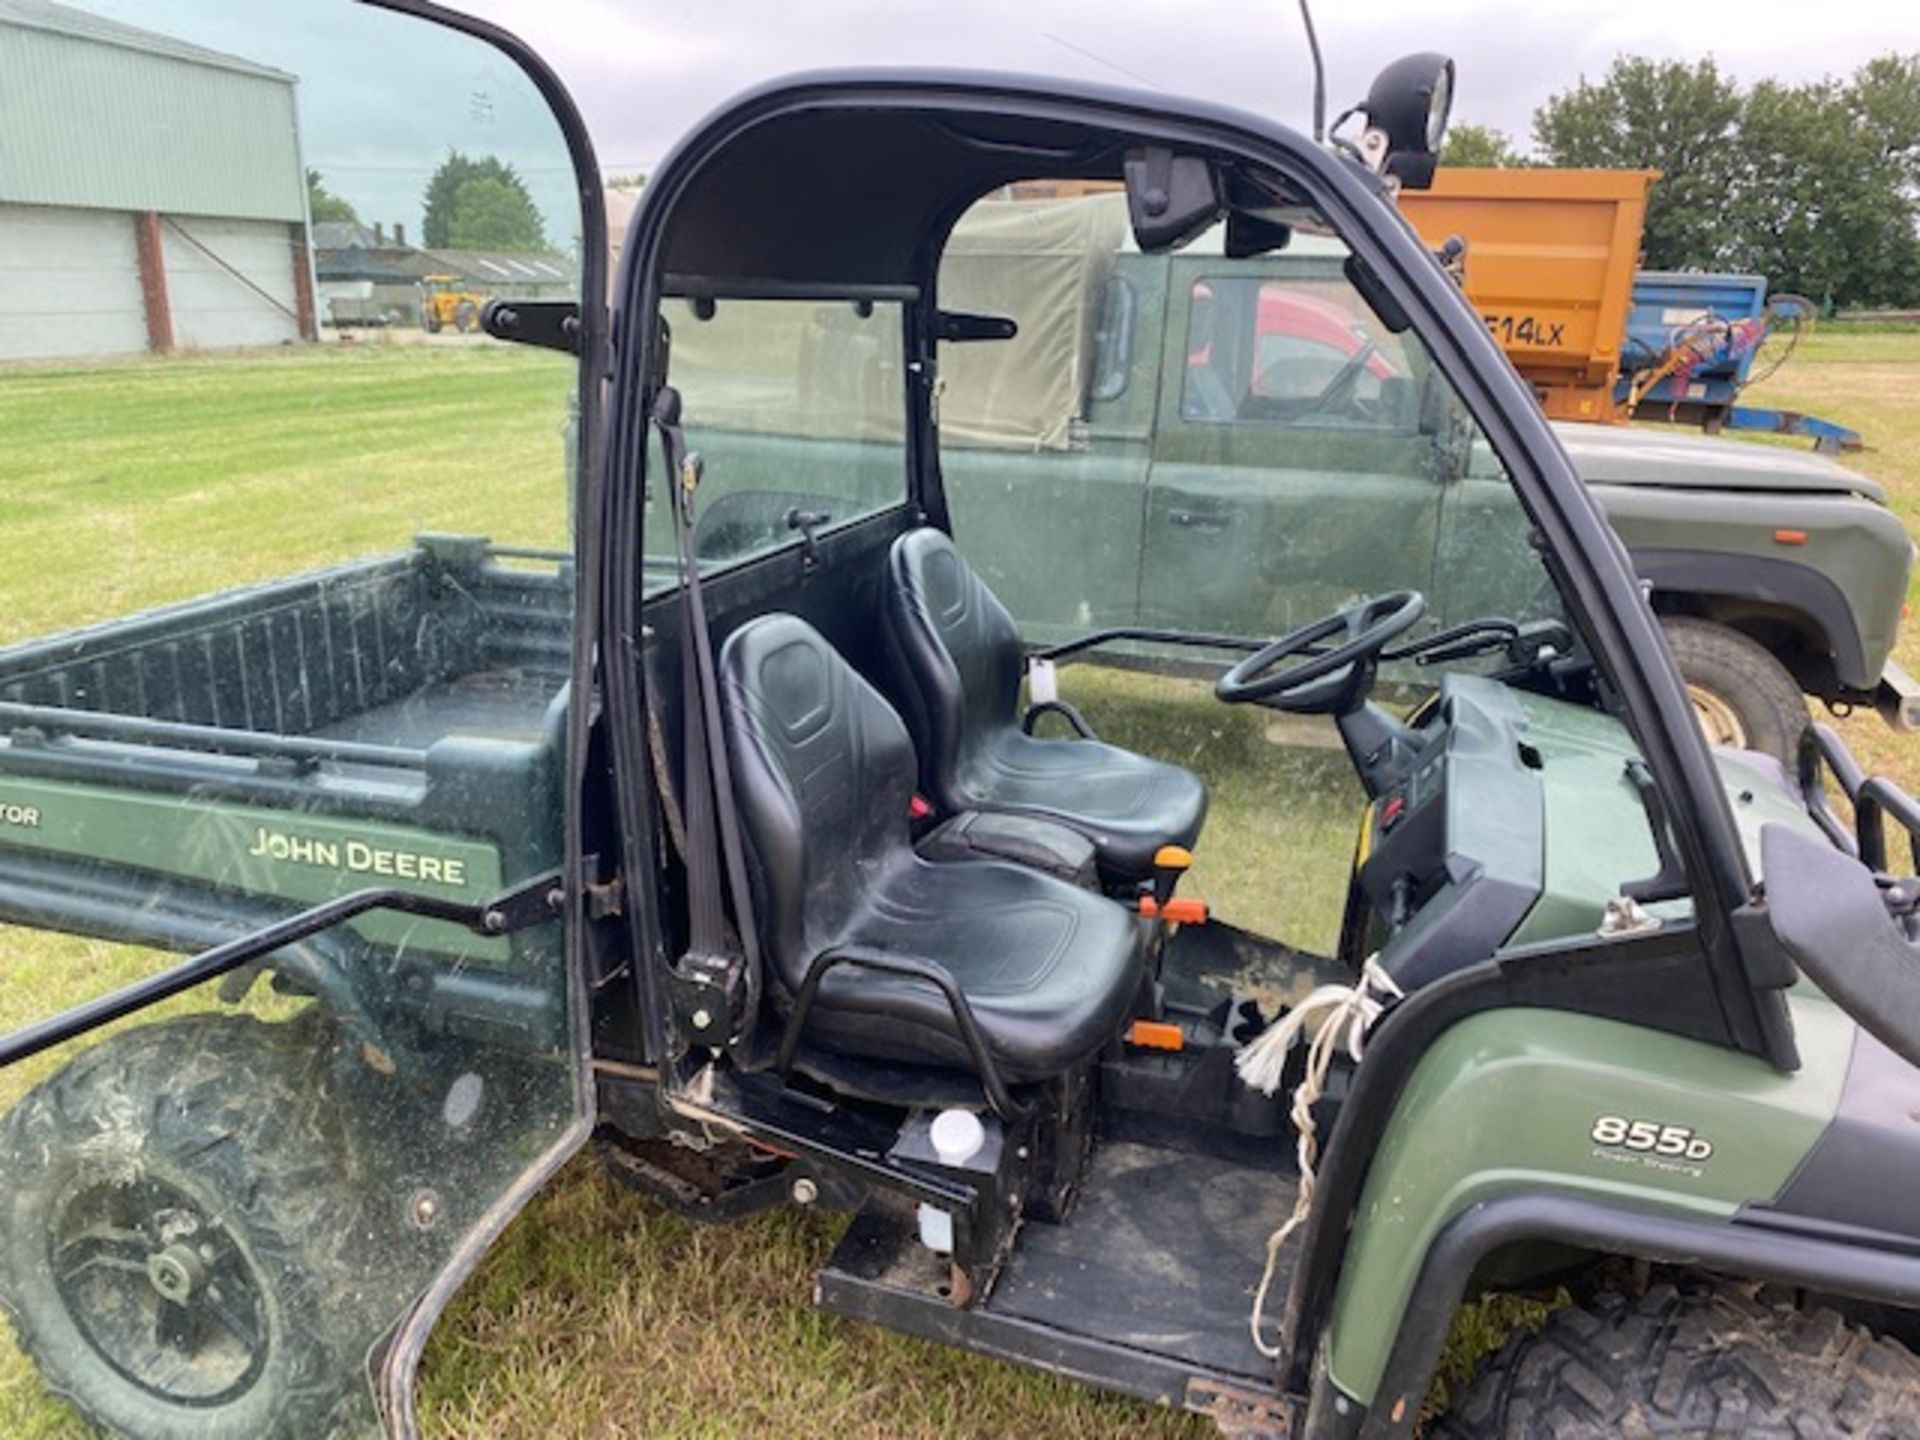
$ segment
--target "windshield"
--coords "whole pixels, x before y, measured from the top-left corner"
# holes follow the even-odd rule
[[[305,1436],[375,1431],[374,1373],[389,1353],[417,1359],[417,1335],[397,1331],[438,1275],[468,1263],[514,1209],[507,1197],[578,1143],[587,1100],[563,926],[545,900],[564,862],[573,582],[568,520],[578,368],[568,356],[497,344],[480,333],[486,306],[580,299],[583,226],[572,154],[547,104],[509,57],[453,30],[340,0],[296,0],[261,11],[206,0],[101,0],[79,6],[0,6],[0,487],[13,564],[0,579],[0,1053],[23,1056],[0,1076],[0,1430],[46,1434],[82,1415],[111,1433]],[[370,890],[396,904],[346,913],[51,1049],[23,1042],[24,1027],[169,973],[184,960]],[[486,919],[489,901],[525,889],[531,902]]]
[[[1054,645],[1112,628],[1235,637],[1253,648],[1372,596],[1418,591],[1425,613],[1382,663],[1373,698],[1395,716],[1421,716],[1442,689],[1509,669],[1508,635],[1549,635],[1566,660],[1579,644],[1512,481],[1415,333],[1390,327],[1356,284],[1347,247],[1320,215],[1300,207],[1285,244],[1254,257],[1230,258],[1218,227],[1179,251],[1145,254],[1135,246],[1118,186],[1037,180],[990,193],[964,213],[941,262],[941,307],[1013,320],[1016,339],[941,348],[940,468],[957,547],[1010,613],[1028,646]],[[1320,952],[1337,948],[1364,793],[1330,721],[1218,705],[1210,682],[1243,652],[1127,640],[1101,647],[1059,687],[1106,739],[1191,765],[1209,782],[1212,844],[1197,853],[1195,880],[1222,917]],[[1640,803],[1619,768],[1635,745],[1612,719],[1583,729],[1545,700],[1538,724],[1555,756],[1577,753],[1573,735],[1609,751],[1599,799],[1552,784],[1544,801],[1565,844],[1546,838],[1530,861],[1583,897],[1543,927],[1599,912],[1606,885],[1655,867]],[[1574,874],[1595,824],[1632,834],[1606,876]],[[1484,624],[1479,644],[1446,656],[1410,654],[1428,638],[1462,624]],[[1537,670],[1521,682],[1561,693]]]

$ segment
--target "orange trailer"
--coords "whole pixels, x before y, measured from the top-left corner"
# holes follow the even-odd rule
[[[1401,193],[1400,206],[1422,238],[1437,248],[1454,235],[1466,241],[1464,285],[1467,295],[1551,417],[1587,421],[1624,421],[1628,415],[1613,399],[1650,189],[1660,171],[1441,167],[1429,191]]]

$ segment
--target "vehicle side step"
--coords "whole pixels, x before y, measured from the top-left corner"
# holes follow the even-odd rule
[[[1064,1224],[1024,1226],[994,1288],[968,1308],[955,1303],[949,1263],[921,1245],[912,1206],[899,1197],[879,1192],[864,1205],[816,1280],[815,1301],[823,1309],[934,1341],[1034,1367],[1143,1399],[1213,1415],[1232,1410],[1238,1435],[1287,1434],[1288,1400],[1275,1391],[1272,1365],[1255,1351],[1247,1332],[1247,1307],[1264,1258],[1265,1234],[1293,1203],[1291,1177],[1123,1141],[1097,1145],[1078,1209]],[[1284,1294],[1287,1276],[1280,1275],[1274,1293]]]

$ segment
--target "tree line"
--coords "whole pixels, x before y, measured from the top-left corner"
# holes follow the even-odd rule
[[[471,157],[453,150],[432,175],[423,196],[422,244],[429,249],[442,249],[525,252],[549,248],[542,217],[524,181],[512,165],[493,156]],[[359,221],[355,207],[329,189],[318,169],[307,170],[310,215],[314,221]]]
[[[1501,131],[1469,124],[1454,126],[1442,154],[1442,164],[1650,168],[1664,172],[1650,194],[1643,253],[1648,268],[1747,271],[1767,275],[1773,290],[1802,294],[1832,306],[1920,306],[1920,53],[1870,59],[1849,77],[1795,85],[1769,79],[1744,88],[1707,59],[1692,63],[1621,56],[1600,79],[1550,97],[1532,116],[1533,154],[1523,156]]]

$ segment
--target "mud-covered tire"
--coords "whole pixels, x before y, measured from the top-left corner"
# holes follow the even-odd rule
[[[1881,1338],[1830,1309],[1797,1307],[1788,1295],[1727,1284],[1694,1287],[1656,1286],[1635,1300],[1612,1292],[1554,1312],[1539,1330],[1516,1336],[1489,1358],[1457,1401],[1429,1432],[1437,1440],[1592,1440],[1742,1436],[1760,1440],[1811,1440],[1816,1437],[1894,1440],[1913,1435],[1920,1410],[1920,1358],[1893,1340]]]
[[[1773,754],[1792,771],[1801,737],[1810,724],[1807,703],[1796,681],[1780,660],[1754,640],[1726,626],[1692,617],[1667,617],[1661,624],[1708,741]],[[1735,733],[1725,733],[1728,725],[1735,727]]]
[[[21,1101],[0,1126],[0,1305],[48,1385],[108,1432],[151,1440],[258,1440],[325,1435],[364,1408],[366,1341],[340,1313],[329,1287],[346,1273],[336,1252],[353,1230],[350,1178],[342,1175],[325,1049],[308,1026],[267,1025],[244,1016],[204,1014],[128,1031],[88,1050]],[[169,1310],[161,1285],[182,1273],[190,1298]],[[152,1268],[178,1251],[173,1270]]]

